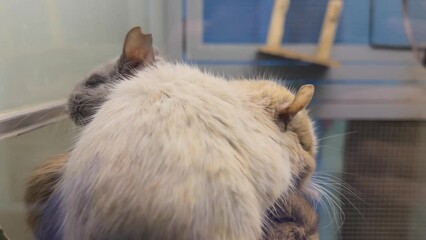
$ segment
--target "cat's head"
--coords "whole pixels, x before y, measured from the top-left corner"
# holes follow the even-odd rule
[[[315,158],[317,149],[316,144],[316,138],[312,121],[309,116],[306,108],[310,102],[314,92],[314,85],[303,85],[295,94],[280,84],[272,81],[263,81],[239,80],[234,82],[238,88],[244,88],[250,95],[250,102],[255,104],[266,112],[266,117],[274,121],[283,138],[289,150],[292,170],[292,185],[288,192],[281,196],[275,204],[268,209],[264,229],[264,239],[304,239],[315,240],[319,239],[318,234],[318,217],[312,200],[317,201],[319,196],[315,189],[312,186],[310,178],[315,170],[316,166]]]
[[[315,158],[316,152],[316,138],[312,121],[308,114],[307,108],[314,94],[314,85],[303,85],[295,94],[282,85],[273,81],[253,80],[237,80],[232,84],[236,84],[240,88],[246,89],[251,94],[251,102],[259,105],[267,111],[268,118],[271,118],[277,125],[283,135],[293,140],[287,143],[291,146],[293,154],[297,156],[298,161],[292,162],[292,177],[294,189],[301,189],[315,170],[316,166]]]
[[[303,188],[304,183],[309,179],[316,168],[315,158],[317,149],[316,142],[316,138],[312,120],[309,116],[306,108],[309,104],[314,94],[314,86],[309,84],[301,86],[292,100],[279,104],[276,109],[276,120],[282,131],[294,134],[298,140],[297,145],[297,150],[300,155],[300,162],[295,162],[293,172],[295,174],[294,181],[295,186],[299,188]]]
[[[78,125],[85,125],[90,122],[92,117],[100,106],[105,102],[112,86],[118,82],[131,76],[139,69],[152,65],[158,59],[157,52],[153,47],[151,34],[144,34],[140,27],[134,27],[126,35],[121,56],[113,60],[101,65],[88,74],[83,80],[79,82],[70,95],[68,101],[68,112],[72,120]]]

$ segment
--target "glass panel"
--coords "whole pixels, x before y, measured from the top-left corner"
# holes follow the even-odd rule
[[[151,31],[150,26],[154,26],[156,44],[162,49],[160,21],[151,23],[147,15],[152,9],[154,15],[162,16],[158,7],[164,1],[156,1],[151,5],[148,0],[126,0],[116,1],[112,0],[94,1],[56,1],[52,0],[40,1],[27,0],[21,1],[14,1],[0,0],[0,111],[27,105],[65,97],[77,81],[90,69],[94,66],[118,55],[121,51],[124,36],[130,27],[138,25],[143,26],[144,30]]]
[[[31,239],[31,233],[25,221],[25,209],[23,203],[23,197],[25,180],[38,164],[55,154],[63,152],[68,149],[75,134],[73,125],[70,121],[66,120],[12,139],[4,141],[0,141],[0,223],[9,237],[13,240],[22,240]]]
[[[0,0],[0,112],[65,97],[88,70],[120,53],[125,34],[133,26],[142,26],[145,32],[153,33],[154,43],[167,57],[196,64],[201,68],[229,76],[267,76],[279,80],[283,79],[295,89],[306,82],[316,85],[315,98],[310,106],[312,116],[316,116],[319,141],[318,168],[313,180],[322,185],[323,202],[318,205],[320,239],[332,240],[337,239],[424,239],[426,234],[426,176],[426,127],[424,105],[426,98],[424,92],[426,81],[425,69],[416,62],[411,52],[393,49],[407,46],[401,7],[402,0],[344,0],[331,56],[342,64],[337,68],[325,68],[303,62],[261,54],[257,50],[266,42],[274,0],[132,0],[76,1],[32,0],[12,1]],[[0,223],[13,239],[30,239],[31,235],[25,222],[23,202],[24,180],[35,166],[53,154],[62,152],[71,146],[71,140],[75,133],[72,123],[67,120],[0,143]],[[329,0],[292,0],[286,19],[283,48],[301,53],[314,53],[322,29],[324,16]],[[420,49],[426,30],[424,21],[426,0],[407,0],[413,35]]]
[[[426,193],[425,189],[426,179],[423,174],[426,170],[426,163],[424,159],[426,152],[426,122],[422,121],[318,121],[320,143],[319,144],[318,168],[314,178],[325,188],[323,198],[324,203],[319,205],[321,239],[383,239],[396,240],[423,239],[426,233],[426,208],[423,204],[426,200]]]
[[[347,136],[344,152],[345,165],[344,169],[345,175],[344,180],[364,196],[362,200],[353,196],[348,199],[342,199],[344,204],[343,210],[348,218],[342,228],[342,236],[346,239],[387,239],[391,240],[416,239],[423,239],[426,234],[426,208],[424,204],[426,200],[426,193],[425,189],[426,179],[423,175],[426,171],[426,122],[400,121],[349,121],[348,126],[348,132],[357,132]],[[348,200],[352,201],[356,209],[349,204]]]

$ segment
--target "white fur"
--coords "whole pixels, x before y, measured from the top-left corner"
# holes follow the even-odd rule
[[[140,72],[133,78],[118,84],[111,94],[108,101],[99,109],[92,122],[83,131],[72,152],[61,183],[61,193],[63,197],[64,239],[199,239],[258,240],[262,235],[261,227],[265,212],[275,201],[291,187],[292,162],[297,161],[298,155],[294,145],[295,135],[282,133],[267,111],[258,104],[252,104],[248,93],[223,79],[202,72],[196,68],[185,65],[165,63]]]

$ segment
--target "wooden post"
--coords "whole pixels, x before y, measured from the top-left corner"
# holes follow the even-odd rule
[[[273,10],[271,17],[269,28],[267,39],[267,46],[272,47],[280,47],[281,45],[282,40],[284,36],[285,21],[287,12],[289,7],[290,0],[275,0]]]
[[[317,48],[317,55],[316,55],[318,59],[325,60],[330,59],[331,55],[332,48],[334,43],[336,31],[343,3],[342,4],[342,0],[330,0],[328,4],[327,10],[325,16],[319,42]]]
[[[333,67],[341,65],[338,61],[331,59],[331,54],[334,42],[338,22],[343,4],[343,0],[329,0],[323,24],[319,42],[317,46],[317,50],[315,54],[300,53],[287,49],[281,47],[281,43],[284,37],[285,21],[286,15],[290,4],[290,0],[275,0],[274,6],[270,22],[266,45],[259,48],[259,51],[266,54],[312,63],[328,67]]]

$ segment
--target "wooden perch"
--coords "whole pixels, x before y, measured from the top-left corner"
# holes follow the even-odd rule
[[[329,0],[324,20],[319,42],[317,46],[317,50],[315,55],[310,55],[305,53],[301,53],[286,49],[281,47],[281,43],[284,37],[285,21],[290,2],[290,0],[275,0],[273,11],[272,13],[266,45],[260,48],[259,51],[266,54],[287,58],[329,67],[335,67],[341,64],[337,61],[331,59],[331,53],[333,46],[338,22],[343,4],[342,0]]]

